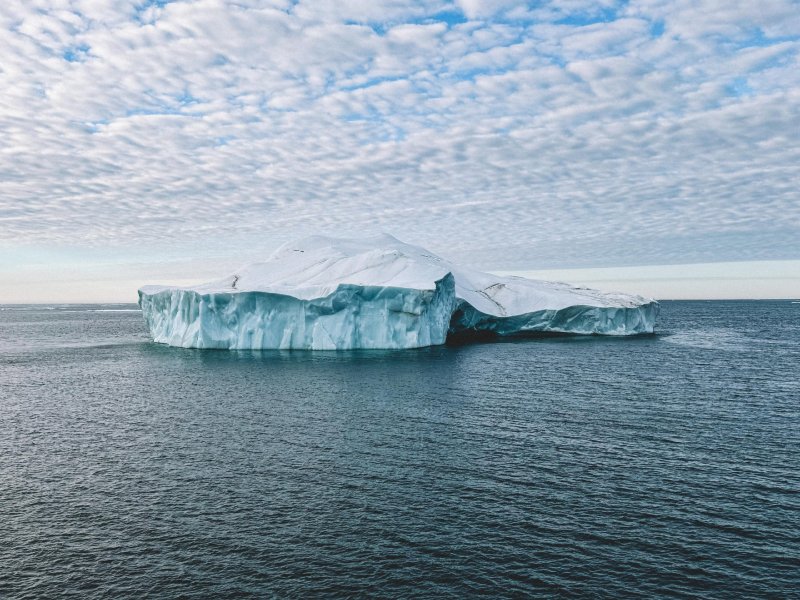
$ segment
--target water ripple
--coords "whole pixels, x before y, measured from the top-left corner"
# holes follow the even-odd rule
[[[0,597],[215,597],[219,596],[500,597],[793,597],[800,588],[800,407],[797,403],[800,323],[787,303],[664,303],[660,335],[634,339],[560,338],[382,353],[206,352],[167,348],[148,343],[139,316],[120,307],[7,310],[0,317]]]

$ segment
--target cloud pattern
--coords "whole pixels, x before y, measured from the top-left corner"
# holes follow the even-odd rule
[[[796,1],[698,0],[556,0],[526,4],[504,0],[197,0],[9,0],[0,9],[0,246],[137,247],[178,255],[239,253],[255,247],[265,250],[303,234],[385,231],[480,267],[512,269],[785,258],[800,257],[800,6]]]

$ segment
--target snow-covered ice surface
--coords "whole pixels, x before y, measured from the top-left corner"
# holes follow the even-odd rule
[[[240,349],[375,349],[411,348],[442,344],[448,339],[547,332],[586,334],[627,335],[653,332],[659,304],[651,299],[620,293],[609,293],[557,283],[493,275],[455,265],[420,247],[406,244],[387,234],[358,240],[314,236],[284,245],[264,262],[248,265],[225,279],[192,287],[144,286],[139,291],[139,304],[155,341],[181,347]]]

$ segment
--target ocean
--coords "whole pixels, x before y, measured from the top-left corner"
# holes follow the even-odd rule
[[[359,597],[518,597],[800,598],[800,304],[783,301],[663,302],[656,335],[627,338],[579,337],[542,338],[389,352],[212,351],[177,349],[151,343],[136,305],[0,306],[0,597]]]

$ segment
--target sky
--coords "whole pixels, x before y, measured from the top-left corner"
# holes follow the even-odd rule
[[[800,291],[800,4],[797,0],[548,1],[446,0],[4,0],[0,5],[0,302],[135,301],[139,284],[200,281],[222,277],[244,263],[263,259],[283,242],[315,233],[345,236],[387,232],[458,262],[491,271],[539,273],[619,288],[631,285],[655,297],[797,297]]]

